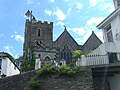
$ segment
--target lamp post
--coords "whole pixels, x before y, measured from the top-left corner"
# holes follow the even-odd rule
[[[29,18],[30,22],[30,26],[29,39],[28,52],[28,61],[30,61],[31,57],[31,37],[32,25],[32,20],[34,16],[32,15],[32,11],[29,11],[29,10],[24,14]]]

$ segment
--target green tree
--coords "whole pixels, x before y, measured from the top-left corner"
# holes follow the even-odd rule
[[[77,60],[81,58],[82,53],[81,50],[77,50],[73,52],[74,58],[74,59],[78,59]]]
[[[30,70],[34,70],[35,68],[35,57],[33,51],[31,57],[30,61],[28,60],[28,56],[27,55],[29,54],[26,53],[25,59],[23,63],[22,72],[25,72]]]
[[[77,63],[78,59],[82,59],[81,58],[82,53],[81,50],[77,50],[73,52],[73,56],[74,56],[72,61],[69,65],[71,66],[69,67],[75,67],[76,65],[76,61]]]
[[[35,56],[33,52],[32,53],[32,57],[30,61],[30,69],[33,70],[35,69]]]

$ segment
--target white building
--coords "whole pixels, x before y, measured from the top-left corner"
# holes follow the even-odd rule
[[[9,54],[8,53],[0,52],[0,77],[3,76],[10,76],[18,74],[20,74],[20,70],[17,66],[12,60]]]
[[[103,33],[104,43],[102,44],[96,49],[86,57],[83,56],[81,61],[77,62],[77,65],[80,65],[78,64],[85,66],[93,65],[106,64],[113,63],[117,61],[120,61],[120,0],[113,0],[115,8],[115,10],[108,16],[98,25],[97,24],[97,28],[102,30]]]
[[[115,11],[114,11],[106,18],[97,26],[98,29],[102,29],[104,38],[104,42],[106,43],[110,43],[111,42],[115,44],[115,46],[114,47],[117,52],[120,52],[120,45],[119,47],[120,43],[120,7],[118,7],[120,4],[120,0],[114,0],[115,7]]]
[[[84,56],[81,57],[83,58],[76,63],[78,65],[87,66],[91,66],[96,67],[103,66],[105,68],[106,66],[110,66],[114,65],[115,66],[111,68],[111,71],[113,75],[111,76],[107,76],[107,79],[106,79],[109,85],[107,86],[109,86],[109,90],[120,90],[120,73],[117,73],[114,71],[118,69],[118,72],[120,72],[119,68],[116,69],[117,64],[119,67],[120,65],[120,0],[113,0],[115,8],[115,10],[107,17],[98,25],[97,24],[97,28],[102,30],[103,32],[104,43],[102,44],[96,49],[86,57]],[[106,72],[110,73],[110,71],[104,71],[106,74]],[[103,83],[102,81],[101,83]],[[97,72],[97,69],[96,70]]]

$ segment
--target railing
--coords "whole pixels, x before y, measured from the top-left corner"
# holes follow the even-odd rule
[[[107,64],[111,63],[109,62],[109,58],[108,54],[104,55],[91,55],[84,57],[86,56],[82,56],[81,59],[76,62],[76,65],[78,66],[82,65],[80,66],[87,66],[96,65]],[[120,61],[120,53],[116,53],[116,55],[117,61]],[[114,60],[114,57],[112,57],[113,59]],[[116,61],[112,61],[115,62],[116,62]]]
[[[91,55],[89,56],[84,57],[83,55],[81,60],[77,60],[79,61],[76,63],[78,67],[80,65],[85,66],[96,65],[105,64],[109,64],[108,56],[106,55]]]

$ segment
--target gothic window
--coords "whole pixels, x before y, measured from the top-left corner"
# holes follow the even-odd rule
[[[38,54],[38,58],[42,59],[41,58],[41,54]]]
[[[38,31],[38,37],[42,36],[41,35],[41,28],[39,28]]]
[[[71,52],[69,47],[67,46],[69,45],[65,45],[62,51],[61,52],[61,59],[64,59],[66,62],[66,64],[69,64],[72,59],[72,52]]]
[[[44,62],[45,60],[45,64],[51,64],[51,60],[48,56],[46,58],[45,56]]]
[[[106,33],[108,42],[113,42],[113,38],[111,26],[110,24],[105,30],[106,30]]]

